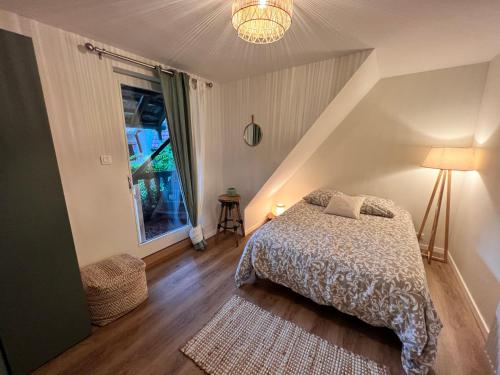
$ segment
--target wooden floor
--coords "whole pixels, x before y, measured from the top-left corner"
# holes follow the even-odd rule
[[[105,327],[96,329],[90,337],[36,371],[39,374],[202,374],[200,370],[179,351],[180,347],[202,327],[231,295],[237,294],[335,344],[390,367],[392,375],[402,373],[400,358],[401,345],[396,335],[388,329],[371,327],[355,318],[341,313],[330,307],[321,306],[284,288],[262,280],[239,289],[235,288],[233,277],[244,243],[235,248],[232,237],[227,237],[203,252],[188,250],[178,254],[148,271],[149,299],[130,314]],[[440,338],[438,356],[433,374],[488,374],[488,366],[483,350],[484,342],[462,290],[450,266],[435,262],[427,269],[429,285],[433,299],[444,325]]]

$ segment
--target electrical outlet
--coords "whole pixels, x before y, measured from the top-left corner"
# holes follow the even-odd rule
[[[100,158],[101,165],[111,165],[112,163],[112,156],[110,155],[101,155]]]

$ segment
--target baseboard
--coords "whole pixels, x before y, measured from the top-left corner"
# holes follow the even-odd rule
[[[485,340],[489,333],[489,329],[487,324],[479,309],[462,276],[450,252],[448,254],[449,263],[454,273],[466,294],[469,305],[473,313],[475,319]],[[442,257],[444,253],[444,248],[438,247],[434,247],[434,254]],[[424,253],[426,250],[426,244],[420,244],[420,248]]]
[[[154,253],[143,258],[143,260],[146,264],[146,271],[157,265],[164,262],[168,259],[192,247],[191,240],[187,238]]]
[[[143,260],[146,264],[146,271],[157,265],[164,262],[170,258],[175,256],[182,252],[187,250],[193,247],[190,238],[186,238],[165,248],[143,258]],[[211,228],[204,232],[205,237],[210,244],[215,238],[216,230],[215,228]]]
[[[486,341],[486,339],[490,330],[474,299],[463,278],[450,252],[449,256],[450,264],[454,272],[461,284],[466,293],[467,297],[475,318],[477,322],[483,336]]]
[[[444,248],[435,246],[433,251],[433,255],[438,255],[436,256],[442,257],[444,254]],[[427,250],[427,244],[422,244],[421,242],[420,247],[421,251],[425,253]]]

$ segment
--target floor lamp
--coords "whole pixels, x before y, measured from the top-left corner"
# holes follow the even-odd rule
[[[470,148],[432,148],[421,166],[428,168],[438,169],[439,171],[420,229],[418,233],[418,240],[421,240],[427,219],[437,193],[438,193],[437,202],[428,246],[426,251],[421,254],[427,258],[429,265],[432,259],[446,263],[448,262],[449,230],[451,198],[452,171],[470,171],[474,169],[474,149]],[[443,257],[438,257],[433,255],[441,208],[445,187],[446,187],[445,239]]]

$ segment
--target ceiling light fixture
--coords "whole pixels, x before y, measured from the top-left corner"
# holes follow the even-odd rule
[[[232,24],[237,31],[240,38],[248,42],[256,44],[267,44],[275,42],[282,38],[291,25],[293,12],[293,0],[233,0],[232,13]]]

